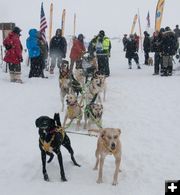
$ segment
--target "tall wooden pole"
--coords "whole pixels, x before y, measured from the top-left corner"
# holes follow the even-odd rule
[[[67,10],[63,9],[62,18],[62,25],[61,23],[62,34],[64,37],[65,25],[65,19],[66,11]]]
[[[75,38],[76,30],[76,14],[74,14],[74,18],[73,31],[73,35]]]
[[[51,3],[50,6],[50,14],[49,27],[49,42],[50,42],[52,35],[52,30],[53,16],[53,3]]]
[[[141,52],[143,50],[142,37],[142,33],[141,26],[140,17],[139,8],[138,11],[138,18],[139,30],[140,40]]]

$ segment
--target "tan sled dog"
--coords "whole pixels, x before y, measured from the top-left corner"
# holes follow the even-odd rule
[[[102,178],[103,174],[103,168],[105,157],[108,155],[113,155],[115,158],[115,164],[116,166],[113,179],[112,185],[117,185],[118,183],[118,174],[120,169],[121,155],[121,143],[119,137],[120,139],[121,130],[117,128],[105,128],[98,130],[92,129],[89,130],[89,132],[97,132],[99,131],[100,133],[97,143],[97,148],[95,153],[96,157],[96,163],[94,169],[95,170],[97,170],[99,164],[99,171],[98,176],[97,183],[101,183],[103,182]]]
[[[82,101],[82,99],[79,104],[76,96],[72,94],[68,94],[66,97],[67,107],[67,109],[64,120],[63,127],[66,128],[66,123],[67,119],[70,119],[70,125],[71,123],[74,119],[78,119],[77,120],[76,130],[79,130],[81,120],[83,115],[82,110],[82,105],[81,107]]]

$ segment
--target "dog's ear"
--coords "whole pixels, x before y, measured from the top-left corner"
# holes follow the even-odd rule
[[[117,129],[119,133],[120,136],[121,133],[121,129],[117,128]]]
[[[104,129],[102,129],[101,134],[101,138],[105,138],[104,137],[106,133],[106,130]]]
[[[37,128],[39,128],[40,118],[41,118],[40,116],[37,120],[36,118],[35,124]]]

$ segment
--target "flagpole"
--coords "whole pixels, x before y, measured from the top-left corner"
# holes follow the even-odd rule
[[[53,15],[53,3],[51,3],[50,6],[50,15],[49,28],[49,42],[50,42],[52,35],[52,29]]]
[[[139,29],[140,39],[141,51],[143,50],[142,37],[142,33],[141,26],[140,17],[139,8],[138,11],[138,19]]]
[[[67,10],[63,9],[62,18],[62,25],[61,23],[62,34],[64,37],[65,24],[65,19],[66,11]]]
[[[73,35],[75,38],[76,30],[76,14],[74,14],[74,22],[73,31]]]

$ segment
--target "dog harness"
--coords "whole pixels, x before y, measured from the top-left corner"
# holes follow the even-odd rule
[[[42,145],[43,150],[46,152],[52,153],[53,148],[51,146],[52,141],[53,142],[55,135],[56,134],[54,134],[49,142],[43,141],[40,137],[40,141]]]
[[[53,151],[53,147],[52,149],[51,145],[55,137],[55,133],[59,132],[62,136],[62,142],[63,142],[65,135],[64,129],[63,128],[58,126],[58,127],[55,128],[55,131],[51,132],[53,133],[53,135],[50,141],[48,142],[45,141],[40,138],[40,141],[42,145],[43,150],[46,152],[52,153]]]
[[[83,108],[77,103],[77,100],[74,104],[70,105],[67,107],[67,111],[69,118],[73,119],[76,118],[80,119],[82,117],[82,113],[81,113],[76,117],[74,117],[75,113],[73,106],[76,106],[74,105],[81,107],[79,108]]]
[[[104,146],[107,151],[108,149],[108,152],[112,155],[113,153],[113,156],[116,152],[116,149],[113,150],[109,148],[108,147],[103,138],[103,142],[102,140],[103,144],[103,146]]]

